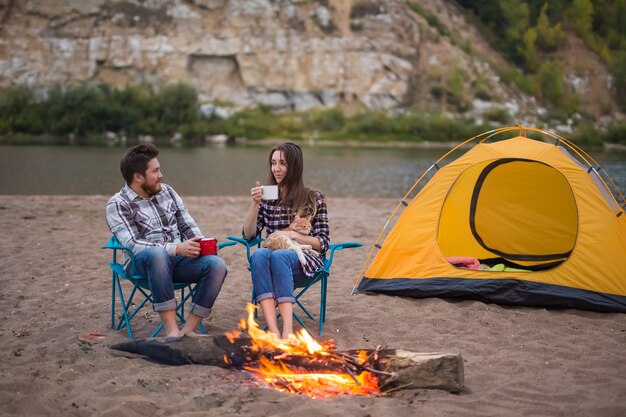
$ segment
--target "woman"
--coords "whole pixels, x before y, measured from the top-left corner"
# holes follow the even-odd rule
[[[288,338],[293,332],[294,280],[313,277],[316,270],[323,266],[323,256],[330,243],[327,211],[325,199],[321,192],[305,187],[303,183],[303,156],[300,147],[293,143],[283,143],[271,150],[269,157],[269,166],[268,185],[278,185],[279,193],[278,200],[262,200],[262,188],[258,181],[251,191],[252,203],[244,223],[243,232],[245,239],[251,240],[265,229],[267,239],[273,234],[283,234],[299,244],[310,245],[317,252],[307,251],[305,255],[307,262],[305,266],[301,265],[295,252],[291,250],[281,250],[271,251],[265,248],[260,248],[254,251],[251,257],[251,274],[257,302],[261,307],[269,330],[281,338]],[[311,233],[307,235],[285,230],[292,222],[296,213],[307,207],[312,208],[314,213],[311,219]],[[283,323],[282,333],[278,328],[276,309],[277,303]]]

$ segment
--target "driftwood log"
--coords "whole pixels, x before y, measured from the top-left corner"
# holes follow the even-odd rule
[[[459,354],[449,353],[421,353],[400,349],[384,349],[379,351],[363,349],[368,355],[375,354],[376,359],[369,367],[380,372],[379,383],[385,390],[407,388],[407,389],[428,388],[440,389],[455,393],[461,392],[464,385],[463,360]],[[147,339],[131,341],[110,346],[113,349],[140,355],[150,360],[169,365],[201,364],[227,368],[232,367],[240,368],[245,364],[255,363],[259,355],[252,347],[249,339],[240,338],[231,343],[224,335],[204,335],[171,339]],[[330,372],[342,372],[346,371],[339,364],[331,362],[320,363],[318,358],[295,357],[282,360],[300,368],[323,369]],[[337,353],[340,355],[354,355],[356,350]],[[226,356],[230,363],[225,362]]]

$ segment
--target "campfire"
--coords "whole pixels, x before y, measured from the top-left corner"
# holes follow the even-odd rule
[[[378,349],[371,353],[361,350],[356,351],[352,354],[336,352],[336,345],[330,340],[319,343],[303,328],[287,339],[280,339],[273,333],[261,330],[254,318],[255,305],[247,304],[248,319],[242,319],[238,327],[242,330],[225,334],[231,343],[242,337],[242,331],[246,331],[249,338],[251,351],[258,357],[256,361],[242,367],[273,388],[286,392],[303,394],[315,398],[323,398],[340,395],[376,395],[381,393],[377,375],[392,376],[392,374],[371,368],[378,359]],[[228,365],[233,363],[225,354],[225,360]]]
[[[240,321],[239,330],[224,334],[186,336],[182,338],[166,338],[134,340],[110,346],[114,350],[139,354],[164,364],[173,365],[184,365],[197,364],[244,370],[276,390],[307,395],[314,398],[324,398],[340,395],[355,395],[370,396],[383,395],[399,389],[435,388],[457,393],[462,391],[464,382],[463,359],[457,353],[421,353],[403,349],[390,349],[384,348],[337,351],[333,341],[318,342],[304,329],[286,339],[279,339],[276,335],[261,330],[254,319],[254,306],[247,305],[247,320]]]

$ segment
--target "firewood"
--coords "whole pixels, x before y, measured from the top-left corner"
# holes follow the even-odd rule
[[[355,359],[357,350],[338,352],[331,358],[288,356],[281,359],[286,365],[309,371],[344,372],[351,374],[369,370],[377,374],[382,392],[403,388],[412,389],[425,388],[440,389],[455,393],[460,392],[464,384],[463,361],[459,354],[449,353],[420,353],[402,349],[384,349],[380,350],[362,349],[370,357],[360,366]],[[136,340],[109,346],[113,349],[140,355],[150,360],[169,365],[201,364],[228,368],[232,367],[240,368],[244,365],[253,363],[258,360],[260,353],[252,347],[251,339],[239,338],[231,342],[225,335],[195,335],[178,338],[165,338]]]

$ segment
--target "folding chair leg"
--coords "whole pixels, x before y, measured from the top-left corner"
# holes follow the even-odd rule
[[[180,318],[182,315],[182,321],[184,324],[184,305],[186,301],[185,294],[185,289],[183,288],[181,288],[181,300],[182,300],[180,304]],[[191,290],[190,293],[189,295],[191,295]]]
[[[149,295],[139,287],[134,287],[132,291],[124,308],[127,313],[136,292],[137,288],[139,288],[139,291],[144,295],[144,299],[133,311],[128,317],[129,321],[133,319],[137,313],[141,310],[148,301],[152,301],[151,295]],[[121,319],[117,329],[117,330],[121,330],[125,324]]]
[[[163,329],[164,325],[162,322],[157,328],[151,335],[150,338],[153,338],[157,336],[159,332]]]
[[[297,299],[296,298],[296,303],[302,310],[311,320],[315,321],[315,319],[313,316],[303,304]]]
[[[321,290],[320,288],[321,294],[320,304],[319,327],[319,334],[321,335],[323,331],[323,325],[325,321],[326,311],[326,298],[327,282],[327,278],[323,277],[321,281]]]
[[[305,329],[306,329],[309,334],[311,333],[304,323],[303,322],[298,316],[297,314],[293,313],[292,314],[293,316],[300,325]]]
[[[130,325],[130,320],[127,313],[126,308],[123,308],[123,319],[126,324],[127,330],[129,335],[129,339],[132,341],[134,339],[131,326]],[[120,301],[122,306],[126,305],[123,295],[120,282],[119,283],[119,279],[117,279],[116,282],[117,289],[119,294]]]
[[[111,329],[115,329],[115,307],[116,301],[115,297],[116,283],[117,279],[118,279],[115,273],[116,272],[112,272],[112,279],[111,300]]]

